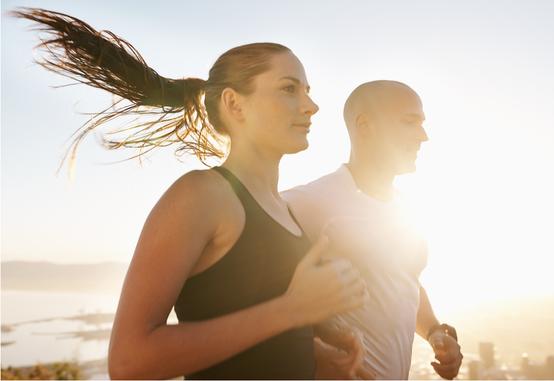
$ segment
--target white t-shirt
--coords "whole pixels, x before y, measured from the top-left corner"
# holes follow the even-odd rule
[[[419,301],[419,276],[427,261],[426,243],[404,218],[397,202],[385,202],[377,200],[359,191],[347,167],[343,165],[336,171],[308,184],[283,192],[282,196],[289,204],[293,213],[310,239],[315,242],[321,233],[325,232],[329,238],[332,252],[351,260],[362,275],[368,286],[370,300],[366,307],[338,316],[332,320],[337,324],[345,324],[359,331],[363,336],[366,364],[375,374],[378,379],[408,379]]]

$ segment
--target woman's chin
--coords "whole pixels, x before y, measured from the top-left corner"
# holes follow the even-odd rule
[[[289,146],[286,152],[286,154],[294,154],[305,150],[309,147],[309,143],[307,139],[305,139],[302,141],[296,142],[296,144]]]

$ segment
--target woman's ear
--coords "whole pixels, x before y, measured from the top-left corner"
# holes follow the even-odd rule
[[[222,91],[221,98],[222,104],[222,108],[227,117],[235,121],[242,122],[244,119],[242,104],[243,97],[239,94],[232,88],[226,88]]]

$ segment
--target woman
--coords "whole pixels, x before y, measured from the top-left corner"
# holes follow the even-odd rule
[[[131,45],[108,31],[98,32],[84,22],[64,14],[38,9],[21,9],[14,15],[38,22],[52,37],[41,44],[51,55],[41,64],[47,68],[108,91],[128,100],[130,104],[115,111],[100,113],[87,124],[72,145],[72,159],[79,143],[90,130],[116,117],[133,114],[159,114],[158,120],[134,126],[123,140],[107,142],[109,148],[132,147],[149,150],[161,145],[179,144],[178,151],[192,152],[203,162],[211,157],[223,157],[225,153],[220,147],[226,136],[231,149],[222,167],[187,173],[175,181],[163,195],[147,218],[125,280],[112,331],[109,353],[109,373],[112,378],[172,378],[183,374],[188,378],[286,378],[301,379],[314,377],[313,325],[335,314],[359,307],[367,296],[363,282],[347,262],[336,261],[320,264],[319,258],[326,245],[325,237],[312,247],[277,191],[279,161],[283,155],[306,149],[311,116],[319,110],[308,94],[309,88],[302,64],[287,47],[271,43],[256,43],[233,48],[220,56],[211,69],[207,80],[192,78],[173,80],[162,77],[149,67]],[[179,325],[170,325],[165,322],[173,306],[179,319]]]

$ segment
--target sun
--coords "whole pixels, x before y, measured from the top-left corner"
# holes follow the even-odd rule
[[[552,246],[551,234],[547,232],[548,221],[544,221],[545,195],[535,191],[535,197],[522,199],[514,196],[527,194],[525,182],[508,182],[500,175],[495,176],[485,171],[453,172],[449,163],[423,156],[416,173],[397,177],[395,185],[399,189],[406,217],[428,242],[428,263],[420,278],[438,310],[450,311],[474,305],[486,301],[554,294],[554,287],[548,280],[551,276],[551,261],[554,251],[547,253]],[[469,169],[487,161],[485,157],[475,155],[470,157],[466,156],[464,165]]]

